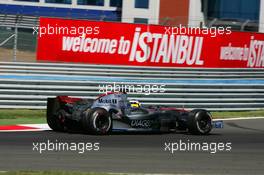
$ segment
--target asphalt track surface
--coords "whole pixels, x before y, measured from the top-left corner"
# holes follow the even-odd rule
[[[257,119],[253,120],[225,121],[225,128],[214,130],[210,136],[192,136],[184,133],[168,134],[136,134],[132,133],[128,134],[115,134],[108,136],[95,136],[72,133],[56,133],[51,131],[37,132],[24,132],[0,133],[0,171],[17,170],[62,170],[81,171],[104,172],[133,173],[152,173],[195,174],[264,174],[264,119]],[[80,154],[75,151],[46,151],[41,154],[35,150],[33,152],[33,142],[47,142],[47,140],[55,142],[72,142],[76,143],[85,142],[100,142],[100,151],[90,151]],[[179,145],[180,140],[184,142],[213,143],[215,142],[232,143],[232,147],[231,151],[219,151],[214,154],[207,151],[176,151],[172,154],[169,150],[165,151],[165,143],[178,143]]]

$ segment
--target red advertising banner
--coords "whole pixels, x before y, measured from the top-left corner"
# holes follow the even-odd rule
[[[154,25],[146,25],[110,22],[101,22],[81,20],[73,20],[50,18],[40,18],[40,27],[34,30],[38,33],[37,61],[44,61],[67,62],[102,64],[125,65],[150,66],[188,67],[226,68],[264,68],[264,34],[259,33],[241,32],[231,32],[228,28],[214,29],[183,28]]]

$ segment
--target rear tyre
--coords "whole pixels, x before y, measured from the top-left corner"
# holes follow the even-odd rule
[[[108,134],[111,132],[112,128],[112,119],[109,113],[105,109],[101,108],[95,108],[93,109],[89,109],[85,112],[84,113],[82,119],[82,125],[85,132],[85,133],[89,134],[104,135]]]
[[[209,134],[209,133],[212,129],[212,120],[211,115],[208,111],[201,109],[195,109],[189,113],[187,124],[188,129],[189,133],[197,135],[204,135]]]
[[[47,116],[47,122],[50,128],[55,131],[59,132],[63,132],[65,129],[64,123],[65,123],[66,112],[63,110],[59,110],[56,114],[50,115]]]

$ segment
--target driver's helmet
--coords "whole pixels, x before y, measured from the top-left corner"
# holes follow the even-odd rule
[[[140,108],[141,107],[141,103],[137,100],[131,100],[129,101],[130,103],[131,108]]]

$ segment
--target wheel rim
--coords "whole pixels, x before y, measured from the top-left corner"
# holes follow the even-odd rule
[[[201,113],[199,117],[199,113],[197,113],[197,117],[198,119],[196,123],[197,125],[198,130],[202,133],[206,133],[210,131],[212,127],[211,126],[211,116],[207,113],[203,114],[203,116]]]
[[[103,133],[105,133],[110,129],[111,123],[111,118],[105,115],[98,113],[100,112],[96,112],[92,115],[94,115],[94,119],[93,123],[94,127],[97,131],[99,131]]]

